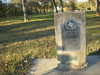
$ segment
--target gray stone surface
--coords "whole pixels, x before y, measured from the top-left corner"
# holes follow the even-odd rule
[[[85,61],[86,57],[86,32],[85,28],[86,30],[85,23],[85,17],[84,12],[80,11],[75,12],[71,11],[66,11],[68,12],[59,13],[55,13],[54,16],[55,33],[55,34],[57,49],[58,60],[61,62],[59,65],[60,70],[62,68],[64,71],[64,67],[66,69],[71,69],[71,68],[75,69],[84,68],[86,64],[86,59]],[[67,65],[67,68],[63,66],[66,65]]]
[[[55,29],[56,39],[56,43],[58,47],[59,50],[70,51],[80,50],[84,50],[83,47],[80,46],[84,46],[87,45],[83,42],[85,42],[85,35],[86,37],[85,32],[85,17],[84,12],[79,12],[81,11],[77,12],[73,12],[69,11],[67,12],[59,13],[55,13],[54,17],[54,21],[56,28]]]
[[[88,56],[87,59],[88,64],[87,68],[86,68],[82,70],[75,71],[71,71],[65,70],[67,71],[61,71],[57,69],[57,64],[60,62],[55,59],[37,59],[33,61],[33,64],[29,71],[27,75],[100,75],[100,56]]]

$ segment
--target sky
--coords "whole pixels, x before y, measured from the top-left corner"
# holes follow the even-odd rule
[[[8,3],[12,0],[0,0],[4,3],[7,3],[8,1]]]
[[[89,0],[76,0],[79,2],[84,2]]]
[[[8,3],[12,0],[1,0],[4,2],[2,3],[7,3],[8,1]],[[79,2],[84,2],[88,0],[86,0],[76,0]]]

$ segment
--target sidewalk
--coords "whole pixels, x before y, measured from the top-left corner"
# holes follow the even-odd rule
[[[64,71],[59,71],[54,68],[56,68],[58,63],[60,62],[55,59],[37,59],[33,61],[33,65],[30,69],[28,73],[28,75],[100,75],[100,56],[88,56],[87,59],[88,64],[87,68],[81,71],[66,71],[62,72]]]

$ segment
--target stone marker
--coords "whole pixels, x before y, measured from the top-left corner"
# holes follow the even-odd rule
[[[76,11],[73,12],[71,11],[67,12],[61,13],[55,13],[54,16],[54,22],[56,27],[55,31],[56,35],[56,39],[57,49],[58,59],[61,63],[58,66],[58,67],[60,70],[75,69],[81,69],[85,67],[86,65],[86,41],[85,26],[85,17],[84,12]]]

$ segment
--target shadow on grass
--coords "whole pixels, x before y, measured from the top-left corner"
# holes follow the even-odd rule
[[[15,24],[7,26],[4,26],[0,27],[0,32],[1,30],[0,34],[1,32],[1,38],[0,36],[1,40],[0,38],[0,43],[3,43],[16,42],[28,40],[31,40],[39,38],[48,36],[53,35],[54,35],[54,29],[44,29],[48,27],[48,28],[52,26],[53,26],[53,21],[51,20],[47,20],[45,21],[36,21],[25,23]],[[40,30],[36,32],[33,31],[37,29],[38,29]],[[42,29],[44,30],[41,30]],[[32,31],[34,32],[31,32]]]
[[[95,21],[100,21],[100,16],[94,16],[92,17],[88,17],[87,20],[92,22]]]
[[[16,32],[18,28],[24,28],[24,29],[20,31],[24,31],[38,28],[42,28],[50,26],[53,24],[52,20],[47,20],[45,21],[36,21],[24,23],[15,24],[4,26],[0,26],[0,32],[9,32],[14,29],[16,29]],[[32,28],[29,28],[30,27]],[[26,29],[25,30],[25,28],[26,28]]]
[[[27,33],[22,36],[22,35],[15,36],[16,38],[15,39],[11,39],[11,41],[18,42],[19,41],[31,40],[40,38],[52,35],[54,34],[54,29],[50,29],[52,30],[41,31],[39,32]],[[8,40],[9,41],[10,43],[10,40]]]
[[[53,24],[52,20],[46,20],[44,21],[35,21],[26,23],[14,24],[6,26],[4,26],[0,27],[1,28],[0,30],[3,32],[0,32],[0,44],[12,43],[17,42],[29,40],[32,40],[44,37],[48,37],[49,36],[54,35],[54,28],[48,28],[54,25]],[[20,56],[27,59],[25,59],[25,60],[29,61],[25,63],[24,60],[20,61],[16,62],[18,61],[16,59],[12,61],[11,60],[11,65],[9,65],[7,66],[12,68],[12,69],[6,68],[8,69],[10,70],[7,70],[7,75],[9,74],[10,75],[15,75],[13,74],[19,75],[26,75],[23,73],[26,73],[27,69],[30,67],[32,59],[31,61],[31,57],[32,55],[31,53],[30,57],[26,57]],[[2,49],[4,48],[0,49],[4,52],[7,52],[7,49]],[[39,29],[39,31],[34,31],[37,29]],[[14,68],[15,69],[14,74],[13,72]],[[11,55],[15,52],[13,51]],[[17,50],[18,49],[14,50],[17,51]],[[47,28],[49,29],[44,29]],[[9,51],[10,53],[10,48]],[[14,58],[13,56],[12,58]],[[14,63],[15,61],[15,65]],[[5,65],[4,63],[3,65]],[[3,68],[5,69],[5,68],[7,67]],[[27,51],[26,52],[27,54]],[[1,75],[1,72],[0,74]]]
[[[100,55],[100,49],[96,51],[89,54],[90,55]]]
[[[30,20],[31,19],[39,19],[42,18],[40,19],[47,18],[52,18],[53,17],[53,13],[49,13],[47,14],[38,14],[28,15],[28,19]],[[7,17],[1,18],[0,17],[0,22],[12,21],[16,20],[14,21],[19,20],[24,20],[23,16],[8,16],[10,17],[5,18]]]

